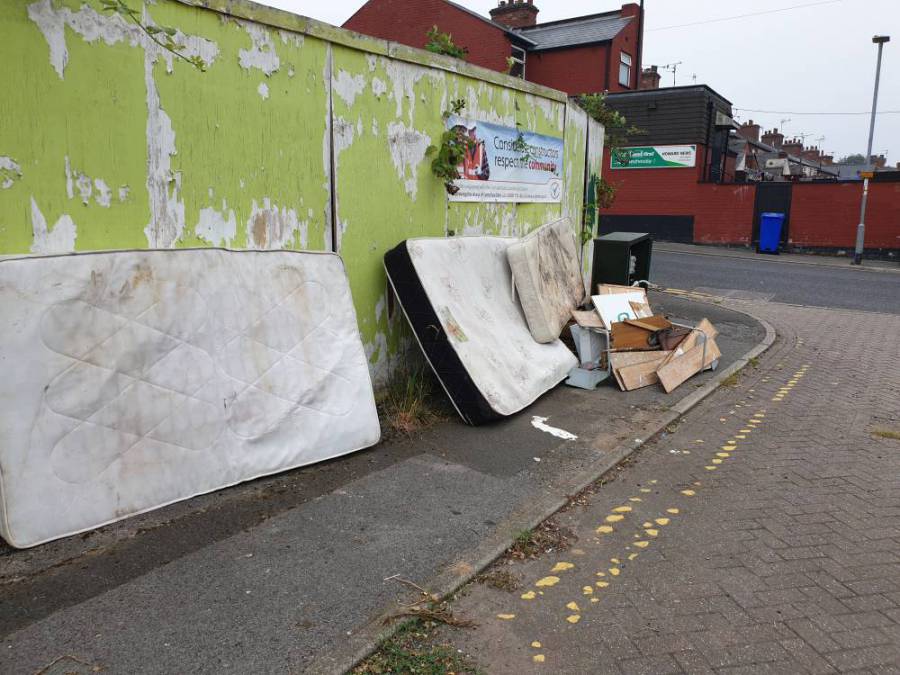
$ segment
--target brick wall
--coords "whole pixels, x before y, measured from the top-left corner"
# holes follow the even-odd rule
[[[427,40],[426,34],[435,24],[443,32],[451,32],[454,43],[469,49],[468,62],[495,70],[505,72],[507,68],[506,60],[511,54],[511,45],[504,31],[442,0],[421,0],[417,2],[406,0],[370,0],[345,23],[343,27],[362,33],[416,47],[423,48]]]
[[[602,215],[694,216],[694,242],[708,244],[752,245],[752,237],[756,188],[754,184],[718,184],[699,182],[703,172],[700,167],[693,169],[644,169],[610,170],[608,154],[604,166],[604,176],[619,188],[613,208],[603,211]],[[862,182],[845,183],[793,183],[790,219],[789,246],[796,248],[829,249],[849,249],[854,246],[862,188]],[[871,183],[866,220],[866,249],[900,250],[900,183]],[[703,146],[698,146],[698,164],[702,162]]]
[[[797,184],[793,185],[791,212],[790,243],[796,247],[854,248],[863,186],[861,182],[829,184]],[[900,250],[900,183],[870,183],[866,219],[866,248]]]
[[[526,79],[536,83],[562,90],[572,95],[584,93],[596,93],[608,88],[607,79],[609,68],[608,54],[610,49],[608,45],[592,45],[561,50],[528,53],[526,68]],[[608,81],[611,89],[612,81]]]
[[[698,146],[698,166],[692,169],[643,169],[609,170],[608,156],[604,167],[605,177],[619,188],[613,208],[602,213],[613,215],[694,216],[694,241],[698,243],[750,245],[754,211],[755,189],[752,185],[700,183],[705,146]]]

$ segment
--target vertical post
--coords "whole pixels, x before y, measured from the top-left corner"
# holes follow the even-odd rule
[[[889,36],[875,36],[872,41],[878,45],[876,73],[870,122],[866,156],[865,160],[867,168],[871,161],[874,131],[876,116],[883,48],[884,44],[890,40]],[[864,249],[865,235],[865,217],[868,195],[869,178],[865,176],[863,194],[861,202],[860,218],[857,230],[855,249],[853,264],[861,266]]]

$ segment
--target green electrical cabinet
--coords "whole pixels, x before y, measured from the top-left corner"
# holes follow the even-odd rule
[[[653,240],[649,233],[613,232],[593,240],[594,247],[592,272],[591,293],[595,295],[599,284],[633,285],[637,281],[649,281]]]

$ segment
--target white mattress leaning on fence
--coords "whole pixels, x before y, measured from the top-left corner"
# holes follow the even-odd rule
[[[485,236],[408,240],[408,250],[420,282],[464,370],[492,410],[499,416],[508,416],[520,411],[563,380],[578,360],[558,339],[546,345],[535,342],[530,333],[520,306],[514,299],[507,250],[513,239]]]
[[[571,223],[567,218],[541,227],[509,246],[507,254],[518,296],[532,336],[537,342],[546,343],[556,341],[571,318],[571,312],[582,304],[586,295],[575,236]]]
[[[375,444],[381,436],[371,382],[343,264],[336,255],[277,251],[241,252],[208,249],[118,252],[0,260],[0,467],[0,535],[15,547],[26,547],[88,529],[253,478],[343,455]]]

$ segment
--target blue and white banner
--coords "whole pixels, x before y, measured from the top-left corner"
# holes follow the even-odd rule
[[[482,121],[449,116],[448,127],[469,138],[472,143],[464,161],[458,168],[461,178],[453,182],[460,190],[449,200],[463,202],[530,202],[561,203],[564,147],[563,139],[525,131]]]

